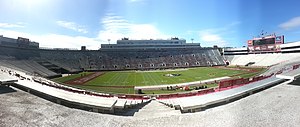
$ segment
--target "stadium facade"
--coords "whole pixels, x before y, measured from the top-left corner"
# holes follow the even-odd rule
[[[168,40],[152,40],[154,39],[146,40],[131,40],[128,38],[122,38],[121,40],[117,40],[117,44],[103,44],[101,45],[101,49],[151,49],[170,48],[198,48],[200,47],[200,43],[186,43],[186,40],[184,39],[180,39],[176,37],[175,37]]]

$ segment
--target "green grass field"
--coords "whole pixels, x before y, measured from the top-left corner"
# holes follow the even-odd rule
[[[99,85],[120,86],[146,86],[153,85],[172,84],[188,82],[203,80],[220,77],[238,74],[243,72],[244,71],[236,70],[231,70],[215,68],[203,67],[199,68],[192,68],[185,70],[180,70],[180,69],[173,71],[155,71],[151,72],[147,71],[126,71],[108,72],[101,76],[97,78],[86,83],[86,84],[91,85]],[[164,76],[166,74],[182,74],[179,76],[170,77]]]
[[[72,87],[74,87],[92,90],[100,92],[122,93],[131,94],[135,92],[133,89],[134,86],[147,86],[154,85],[173,84],[189,82],[205,80],[215,78],[227,76],[237,75],[241,74],[240,77],[250,77],[255,75],[260,72],[250,73],[246,73],[246,71],[240,70],[233,70],[225,69],[210,67],[197,67],[199,68],[179,69],[174,70],[150,71],[111,71],[104,74],[88,82],[83,85],[77,85]],[[81,74],[75,74],[75,75],[54,79],[54,80],[62,83],[76,78],[80,77]],[[164,74],[180,74],[180,76],[168,77]],[[130,86],[126,88],[119,88],[123,86]],[[160,93],[164,93],[164,91],[156,91]],[[151,93],[154,91],[149,91],[145,93]],[[106,86],[114,86],[114,88],[108,87]],[[172,92],[171,90],[166,92]]]

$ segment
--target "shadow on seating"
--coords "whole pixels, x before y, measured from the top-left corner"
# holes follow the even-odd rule
[[[290,85],[300,86],[300,78],[297,79],[287,84]]]
[[[16,90],[12,89],[13,88],[6,86],[2,86],[1,84],[0,89],[0,94],[11,93],[12,92],[16,92]]]

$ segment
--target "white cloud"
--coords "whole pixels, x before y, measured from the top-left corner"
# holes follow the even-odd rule
[[[224,39],[222,38],[220,34],[211,33],[207,32],[209,33],[200,33],[200,39],[202,43],[200,44],[203,46],[210,46],[208,47],[215,45],[217,45],[221,47],[225,46],[229,43]]]
[[[40,45],[40,47],[57,48],[74,48],[79,49],[81,45],[82,46],[87,46],[88,49],[95,49],[93,50],[99,49],[100,45],[100,42],[95,38],[90,38],[82,36],[72,36],[55,34],[51,34],[35,35],[27,33],[20,32],[11,30],[0,29],[0,34],[4,34],[3,36],[12,38],[23,37],[28,38],[32,41],[38,42]]]
[[[211,34],[208,33],[200,35],[201,40],[210,42],[213,41],[222,41],[222,39],[219,35],[215,34]]]
[[[22,37],[28,38],[32,41],[38,42],[40,45],[40,47],[59,48],[74,48],[78,49],[82,46],[87,46],[88,49],[99,49],[102,43],[107,43],[108,39],[110,39],[111,43],[115,43],[117,39],[120,39],[124,37],[128,37],[131,39],[163,39],[171,37],[161,33],[154,25],[150,24],[138,24],[132,23],[126,20],[119,16],[113,14],[109,14],[100,20],[103,27],[103,29],[99,31],[98,36],[90,38],[91,37],[77,36],[73,36],[56,34],[52,33],[40,34],[33,34],[21,32],[17,30],[9,30],[0,28],[0,35],[13,38]],[[73,22],[57,21],[56,23],[61,26],[65,28],[73,30],[84,33],[87,33],[83,26],[81,26]]]
[[[85,28],[85,27],[74,22],[62,21],[56,21],[57,24],[62,27],[72,30],[83,33],[88,33],[88,32]]]
[[[103,27],[103,30],[99,31],[99,33],[98,38],[103,41],[107,41],[109,39],[113,42],[124,37],[128,37],[131,39],[164,39],[169,37],[171,36],[166,35],[159,31],[158,27],[157,29],[153,24],[138,24],[132,23],[127,20],[126,20],[119,16],[117,16],[113,14],[108,14],[100,20]]]
[[[217,45],[223,47],[221,46],[226,46],[226,44],[227,44],[225,39],[223,39],[222,34],[225,29],[221,28],[217,28],[219,29],[207,29],[199,31],[197,32],[199,32],[199,36],[201,43],[202,46],[206,46],[210,47],[214,45]]]
[[[279,27],[283,29],[288,30],[295,28],[300,27],[300,16],[296,17],[295,17],[279,25]]]
[[[21,22],[19,22],[14,24],[12,23],[0,23],[0,28],[21,28],[25,27],[25,24]]]
[[[198,31],[188,31],[188,33],[197,33],[199,36],[200,41],[201,45],[206,47],[206,46],[210,47],[214,45],[217,45],[221,47],[225,46],[229,44],[228,39],[229,38],[224,38],[224,36],[228,36],[235,32],[236,31],[232,28],[242,23],[240,21],[236,21],[229,24],[224,26],[224,27],[215,28],[211,28]]]
[[[121,17],[111,14],[109,14],[100,21],[103,26],[103,30],[99,31],[98,36],[90,38],[91,37],[78,36],[74,36],[55,34],[51,33],[38,35],[36,34],[32,34],[28,33],[20,32],[16,30],[12,30],[0,29],[0,35],[2,34],[6,37],[16,38],[19,37],[23,37],[28,38],[33,41],[40,43],[40,47],[59,48],[74,48],[78,49],[82,46],[87,46],[88,49],[98,49],[102,43],[107,43],[108,39],[110,39],[112,43],[115,43],[117,39],[120,39],[124,37],[128,37],[132,39],[150,39],[165,38],[170,37],[163,34],[152,24],[137,24],[131,23]],[[80,32],[86,33],[87,32],[84,27],[72,22],[60,21],[55,22],[61,26],[66,28]]]

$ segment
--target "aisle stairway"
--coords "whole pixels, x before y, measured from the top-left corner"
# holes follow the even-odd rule
[[[144,106],[144,107],[134,114],[134,117],[144,118],[145,117],[163,117],[168,116],[177,115],[181,114],[180,110],[175,110],[172,108],[168,107],[163,104],[158,102],[159,101],[153,100],[148,104]]]

